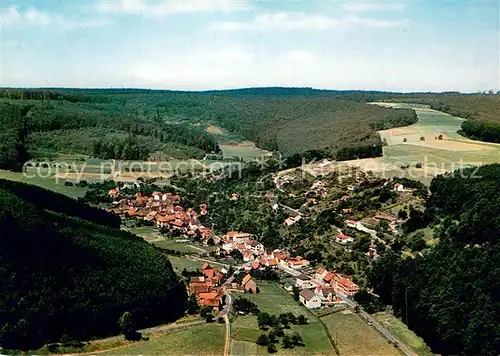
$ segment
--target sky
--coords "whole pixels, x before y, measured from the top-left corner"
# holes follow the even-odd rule
[[[349,89],[399,91],[453,91],[472,92],[487,90],[499,90],[499,0],[426,0],[391,1],[279,0],[272,1],[238,0],[75,0],[48,1],[34,0],[11,1],[1,0],[0,5],[0,87],[38,87],[145,88],[185,90],[199,90],[270,86],[305,87],[345,90]]]

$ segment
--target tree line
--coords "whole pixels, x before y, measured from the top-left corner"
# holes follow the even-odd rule
[[[2,285],[0,300],[0,346],[6,349],[34,350],[46,343],[53,343],[61,340],[86,340],[92,337],[116,335],[121,331],[120,319],[126,312],[137,329],[175,320],[185,312],[187,297],[185,287],[174,272],[170,263],[163,253],[136,236],[116,228],[94,223],[102,220],[97,209],[85,207],[51,192],[38,193],[22,184],[14,188],[2,185],[0,189],[0,237],[2,248],[0,252],[0,278]],[[88,214],[91,209],[96,215]]]
[[[410,257],[404,257],[389,248],[373,265],[370,282],[384,304],[391,305],[395,313],[413,330],[424,339],[434,352],[442,354],[483,355],[497,355],[500,351],[500,316],[498,312],[500,305],[500,259],[498,252],[500,245],[499,233],[500,227],[500,200],[491,198],[500,194],[500,184],[498,180],[500,165],[496,164],[477,168],[468,168],[435,178],[430,185],[431,194],[427,202],[424,218],[418,217],[433,227],[435,236],[441,241],[427,252]]]

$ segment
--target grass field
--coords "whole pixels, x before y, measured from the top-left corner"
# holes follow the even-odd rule
[[[167,239],[165,240],[153,242],[154,245],[160,248],[165,249],[170,249],[185,253],[191,254],[192,253],[202,253],[201,251],[188,244],[183,243],[172,240]]]
[[[178,329],[174,329],[160,336],[147,341],[143,341],[129,346],[109,351],[104,353],[106,355],[222,355],[224,350],[225,330],[225,326],[221,324],[202,324]]]
[[[327,326],[336,342],[341,354],[346,355],[378,355],[382,356],[396,355],[400,355],[399,351],[386,341],[384,337],[377,333],[377,331],[365,323],[356,315],[349,312],[339,312],[323,317],[322,320]]]
[[[171,256],[167,256],[170,261],[174,269],[175,270],[180,273],[181,272],[185,269],[189,270],[192,269],[200,269],[202,265],[205,262],[201,261],[193,260],[183,257]]]
[[[156,239],[163,238],[163,236],[159,233],[158,229],[152,226],[146,226],[142,227],[122,227],[122,229],[130,232],[143,238],[147,241],[158,240]]]
[[[261,292],[257,294],[243,294],[244,297],[250,299],[256,303],[261,311],[276,315],[282,313],[291,312],[297,315],[302,314],[306,316],[309,322],[307,325],[292,325],[290,330],[285,333],[291,333],[296,332],[301,335],[305,345],[304,347],[296,347],[290,350],[285,350],[280,345],[276,345],[278,349],[278,354],[294,355],[299,354],[334,354],[335,352],[329,339],[318,318],[311,313],[297,302],[285,291],[276,284],[259,282],[258,286]],[[256,339],[263,332],[258,328],[256,316],[239,316],[232,322],[231,329],[232,346],[231,355],[254,355],[267,354],[267,348],[259,346],[255,343]]]
[[[83,197],[88,189],[80,187],[74,186],[66,186],[64,180],[57,181],[51,178],[44,178],[36,176],[31,178],[27,177],[23,173],[0,170],[0,179],[4,179],[26,183],[31,184],[59,193],[75,198],[79,197]]]
[[[223,157],[226,158],[240,157],[244,159],[248,159],[257,158],[265,156],[269,156],[272,154],[269,151],[256,147],[254,143],[250,141],[242,141],[238,142],[230,142],[219,145],[223,153]]]
[[[414,334],[404,323],[393,315],[389,313],[385,312],[380,312],[373,315],[377,321],[392,333],[399,339],[405,343],[410,349],[416,353],[421,356],[429,356],[434,355],[424,342],[423,339]]]
[[[256,303],[261,311],[276,314],[291,312],[295,314],[304,314],[309,318],[310,313],[297,302],[293,299],[294,298],[278,285],[274,283],[259,282],[258,287],[261,293],[253,294],[245,294],[244,296]]]

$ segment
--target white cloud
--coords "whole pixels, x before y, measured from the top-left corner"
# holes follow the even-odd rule
[[[20,11],[16,6],[12,6],[2,11],[0,9],[0,18],[4,26],[55,26],[64,29],[72,29],[90,27],[97,27],[104,26],[110,22],[102,19],[73,19],[64,17],[59,14],[53,14],[46,12],[40,11],[34,8],[29,8],[24,11]]]
[[[99,12],[108,13],[120,13],[142,15],[152,17],[161,17],[176,14],[184,13],[211,12],[217,11],[222,12],[228,12],[249,10],[252,6],[245,0],[161,0],[155,1],[133,0],[118,0],[116,1],[98,1],[95,5]]]
[[[372,12],[401,11],[406,8],[406,4],[402,2],[395,3],[385,2],[381,3],[373,2],[366,2],[368,3],[360,2],[350,2],[352,3],[347,3],[342,6],[346,11],[357,12]]]
[[[321,31],[343,26],[353,26],[351,25],[370,27],[391,27],[401,25],[407,22],[407,19],[386,20],[371,18],[364,18],[353,15],[349,15],[342,18],[335,18],[320,14],[292,13],[280,12],[278,13],[269,13],[258,15],[248,21],[229,21],[213,23],[211,27],[214,29],[224,31],[271,31],[286,32],[298,30],[313,31]]]

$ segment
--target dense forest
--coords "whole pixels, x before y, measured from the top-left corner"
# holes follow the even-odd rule
[[[413,110],[384,108],[363,103],[332,98],[280,98],[269,99],[237,97],[239,98],[214,97],[211,104],[215,113],[214,119],[222,126],[232,132],[236,132],[256,142],[257,146],[273,151],[278,151],[293,161],[301,157],[312,158],[335,157],[339,159],[351,159],[377,156],[381,155],[382,142],[376,130],[412,124],[418,120]]]
[[[202,158],[208,153],[220,151],[216,137],[207,133],[203,128],[211,124],[221,126],[236,135],[255,142],[257,146],[272,151],[278,151],[287,158],[290,165],[297,165],[303,159],[333,157],[340,160],[381,156],[383,143],[376,131],[411,124],[417,121],[416,113],[409,109],[384,108],[366,104],[372,101],[390,101],[426,104],[435,109],[469,119],[463,123],[462,134],[471,138],[500,143],[499,95],[490,95],[447,93],[398,93],[371,91],[341,91],[306,88],[281,88],[277,87],[198,92],[186,92],[162,90],[120,89],[101,90],[89,89],[0,89],[0,123],[6,123],[0,146],[0,168],[17,169],[29,154],[33,157],[53,157],[58,153],[76,153],[102,158],[144,160],[156,152],[162,152],[173,158]]]
[[[332,157],[343,159],[377,156],[381,155],[382,142],[376,130],[411,124],[418,120],[413,110],[383,108],[359,102],[378,97],[382,93],[372,92],[342,92],[301,89],[256,89],[261,95],[254,94],[253,91],[190,92],[134,90],[36,90],[6,89],[0,90],[1,103],[7,118],[12,110],[22,111],[22,120],[12,113],[15,122],[24,122],[24,132],[9,133],[9,137],[15,137],[19,144],[33,156],[49,156],[58,153],[73,153],[86,154],[101,158],[144,160],[157,151],[165,152],[175,158],[202,158],[207,153],[220,151],[216,139],[203,130],[203,124],[213,124],[221,126],[233,133],[255,142],[261,148],[280,152],[291,159],[292,164],[302,156],[309,158]],[[6,164],[0,165],[5,168],[14,168]]]
[[[491,198],[500,194],[500,165],[496,164],[477,168],[467,168],[450,175],[439,176],[433,180],[430,187],[431,195],[428,200],[425,213],[429,222],[434,225],[434,232],[441,241],[424,254],[404,258],[390,249],[374,264],[370,281],[384,303],[392,306],[396,314],[400,316],[406,324],[424,339],[434,352],[447,355],[453,354],[474,355],[498,355],[500,351],[500,260],[498,252],[500,248],[500,200]]]
[[[48,342],[55,342],[61,338],[83,340],[93,336],[104,336],[120,333],[118,321],[125,312],[131,313],[134,323],[140,328],[174,320],[184,313],[187,296],[183,285],[173,271],[169,261],[161,252],[134,235],[118,230],[115,217],[98,209],[86,206],[69,198],[38,188],[18,183],[0,181],[0,279],[2,283],[2,292],[0,296],[0,346],[6,349],[35,349]]]
[[[102,158],[137,160],[147,159],[154,152],[161,151],[175,158],[203,158],[207,153],[220,151],[216,139],[202,129],[189,123],[168,121],[166,113],[155,107],[151,108],[146,103],[142,106],[135,101],[119,96],[111,97],[101,94],[72,94],[62,91],[60,96],[49,90],[5,90],[0,90],[0,122],[3,128],[0,147],[0,168],[18,170],[26,160],[29,154],[32,158],[49,158],[60,153],[82,154]]]

